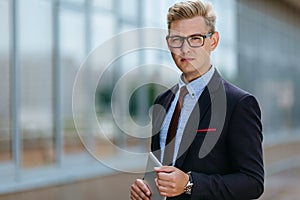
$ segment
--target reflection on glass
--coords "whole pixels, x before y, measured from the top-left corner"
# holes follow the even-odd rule
[[[114,36],[114,29],[116,21],[115,17],[113,15],[95,14],[92,17],[92,23],[91,21],[92,27],[92,32],[91,30],[92,38],[92,49],[99,47],[99,45],[100,45],[108,40],[113,38]]]
[[[132,19],[137,17],[137,13],[138,5],[137,7],[138,0],[127,0],[125,1],[120,1],[119,3],[121,4],[120,9],[121,7],[121,14],[123,18],[130,21],[135,21]]]
[[[11,160],[11,140],[10,131],[9,124],[10,126],[9,119],[10,118],[9,111],[9,54],[9,42],[10,38],[9,29],[9,16],[8,1],[0,1],[0,25],[1,29],[0,46],[0,72],[1,70],[0,77],[0,116],[0,162]]]
[[[92,4],[93,6],[102,8],[110,10],[113,8],[113,1],[115,0],[104,0],[106,1],[100,0],[92,0]]]
[[[22,163],[23,167],[34,167],[42,165],[48,165],[54,163],[54,152],[52,126],[52,72],[51,41],[52,37],[51,22],[51,3],[47,1],[31,0],[19,0],[20,38],[20,57],[21,79],[21,117],[20,115],[23,146]]]
[[[61,0],[62,3],[66,2],[67,3],[75,4],[82,5],[84,4],[85,0]]]
[[[61,59],[62,77],[62,85],[63,89],[62,98],[63,110],[64,144],[64,150],[67,154],[71,153],[80,152],[84,150],[81,142],[78,136],[73,122],[72,109],[72,97],[73,85],[75,81],[76,74],[85,55],[85,36],[84,15],[83,13],[70,10],[66,9],[61,9],[60,23],[60,42]]]

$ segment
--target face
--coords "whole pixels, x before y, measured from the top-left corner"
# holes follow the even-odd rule
[[[186,39],[181,48],[175,48],[169,47],[174,61],[178,68],[182,71],[185,78],[188,83],[194,79],[199,77],[208,71],[210,67],[210,55],[213,50],[217,47],[219,36],[217,32],[214,32],[210,37],[206,38],[202,47],[190,47]],[[210,29],[206,25],[203,17],[198,16],[190,19],[179,20],[173,21],[170,27],[169,34],[171,36],[179,35],[180,36],[185,37],[198,34],[205,35],[209,33]]]

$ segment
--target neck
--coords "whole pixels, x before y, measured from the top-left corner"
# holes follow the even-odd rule
[[[209,67],[206,67],[204,71],[203,69],[203,72],[198,71],[194,73],[189,73],[183,74],[183,80],[185,83],[189,83],[198,78],[202,76],[206,73],[211,69],[212,65],[209,65]]]

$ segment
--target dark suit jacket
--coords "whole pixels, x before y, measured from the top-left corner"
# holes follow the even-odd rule
[[[256,100],[253,96],[229,83],[223,79],[216,70],[212,78],[200,97],[197,104],[193,110],[186,125],[175,166],[185,172],[192,171],[192,175],[194,183],[192,194],[189,198],[193,200],[198,199],[220,200],[223,199],[235,199],[240,200],[257,198],[263,193],[264,185],[264,174],[262,150],[262,133],[261,114],[259,106]],[[153,132],[151,149],[158,158],[160,158],[160,140],[159,136],[162,123],[179,86],[175,86],[157,97],[153,111],[152,123],[153,127],[152,132]],[[182,195],[173,199],[181,199],[186,195]]]

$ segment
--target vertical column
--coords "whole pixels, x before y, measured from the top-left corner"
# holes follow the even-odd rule
[[[52,19],[53,29],[52,27],[53,33],[53,50],[52,54],[53,70],[52,74],[53,80],[53,127],[54,139],[55,157],[57,166],[62,166],[63,154],[64,154],[63,147],[64,143],[63,139],[63,132],[62,127],[63,129],[62,118],[62,88],[61,75],[60,54],[60,50],[59,46],[60,42],[60,24],[59,19],[60,11],[59,13],[60,0],[53,0],[52,5]]]
[[[10,92],[10,121],[12,140],[12,151],[13,159],[15,167],[15,179],[16,181],[20,180],[20,176],[21,172],[20,172],[22,156],[22,147],[20,127],[20,66],[19,62],[18,31],[19,24],[18,17],[18,0],[10,0],[11,17],[10,15],[11,23],[10,21],[11,28],[10,63],[10,83],[11,87]]]
[[[92,38],[91,31],[91,1],[89,0],[85,0],[85,56],[88,56],[91,50],[91,36]],[[93,110],[93,106],[96,106],[93,104],[86,103],[86,112],[87,110],[86,117],[86,126],[85,131],[87,131],[87,142],[86,142],[89,149],[93,152],[94,150],[94,130],[92,122]],[[85,74],[87,98],[86,101],[89,102],[94,102],[93,99],[93,89],[91,83],[92,72],[91,71],[91,64],[89,60],[86,60],[86,61],[85,65],[89,65],[87,66],[86,67]]]

